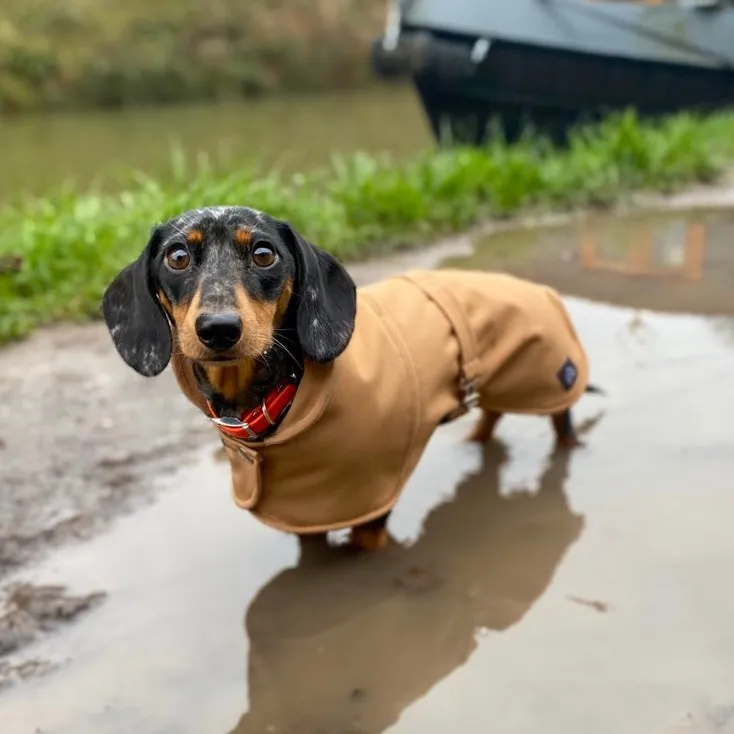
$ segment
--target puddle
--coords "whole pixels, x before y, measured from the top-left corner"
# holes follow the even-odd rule
[[[448,258],[443,263],[454,267],[502,270],[552,285],[563,293],[628,307],[678,313],[707,314],[734,314],[734,302],[731,285],[734,280],[734,210],[716,209],[637,214],[622,218],[602,214],[580,221],[548,228],[524,228],[509,230],[476,239],[473,253]]]
[[[461,442],[472,417],[439,429],[389,522],[394,544],[384,553],[354,558],[337,550],[300,554],[296,540],[259,524],[230,501],[228,467],[217,456],[217,442],[205,443],[195,464],[161,478],[159,499],[88,544],[62,550],[22,577],[41,587],[62,586],[70,596],[96,588],[107,593],[105,603],[84,612],[83,620],[23,649],[23,660],[43,661],[54,669],[0,694],[2,734],[165,733],[279,734],[484,733],[489,729],[516,734],[647,734],[729,732],[734,722],[734,633],[731,626],[734,590],[728,581],[734,561],[731,412],[734,401],[734,339],[723,290],[726,247],[711,231],[726,232],[726,217],[706,221],[701,277],[622,274],[596,268],[581,272],[579,230],[557,229],[546,239],[523,234],[517,241],[528,259],[521,265],[509,235],[452,264],[521,270],[571,292],[567,305],[592,360],[592,378],[608,395],[583,397],[576,420],[596,422],[586,438],[588,446],[565,459],[551,454],[551,429],[541,418],[509,417],[499,425],[501,444],[481,449]],[[612,236],[599,229],[600,258],[619,261],[628,254]],[[680,268],[681,257],[662,247],[662,264]],[[697,316],[671,313],[679,295]],[[591,278],[599,282],[602,303],[591,302]]]

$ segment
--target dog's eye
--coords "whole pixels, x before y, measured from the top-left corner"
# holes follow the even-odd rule
[[[266,268],[271,266],[275,263],[277,256],[273,248],[265,245],[257,245],[253,251],[252,258],[255,265],[262,268]]]
[[[183,247],[175,247],[170,249],[166,255],[166,263],[169,268],[175,271],[181,271],[186,269],[190,263],[190,255]]]

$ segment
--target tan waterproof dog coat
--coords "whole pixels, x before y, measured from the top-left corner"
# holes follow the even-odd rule
[[[463,413],[472,404],[501,413],[552,414],[569,408],[585,392],[588,376],[587,358],[556,290],[503,274],[441,270],[412,272],[359,289],[355,330],[347,349],[333,362],[325,365],[308,362],[293,404],[275,434],[260,442],[244,442],[221,434],[232,468],[232,486],[235,503],[275,528],[296,533],[312,533],[351,527],[384,515],[393,507],[438,424]],[[172,365],[184,393],[206,413],[206,406],[196,388],[190,365],[177,358]]]

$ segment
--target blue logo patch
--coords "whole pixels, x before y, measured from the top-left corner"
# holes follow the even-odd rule
[[[578,371],[574,363],[568,358],[558,372],[557,376],[561,384],[566,391],[571,390],[575,383],[578,376]]]

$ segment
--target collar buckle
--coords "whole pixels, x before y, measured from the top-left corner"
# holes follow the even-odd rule
[[[206,401],[210,420],[221,432],[232,438],[247,441],[253,441],[257,440],[270,429],[275,427],[293,402],[297,388],[296,382],[286,382],[280,384],[267,395],[260,405],[238,418],[230,416],[218,416],[210,402]]]
[[[247,422],[241,421],[233,417],[216,417],[210,417],[210,421],[220,427],[226,429],[244,431],[248,437],[253,439],[257,437],[257,435],[251,428]],[[225,430],[225,434],[229,431]]]

